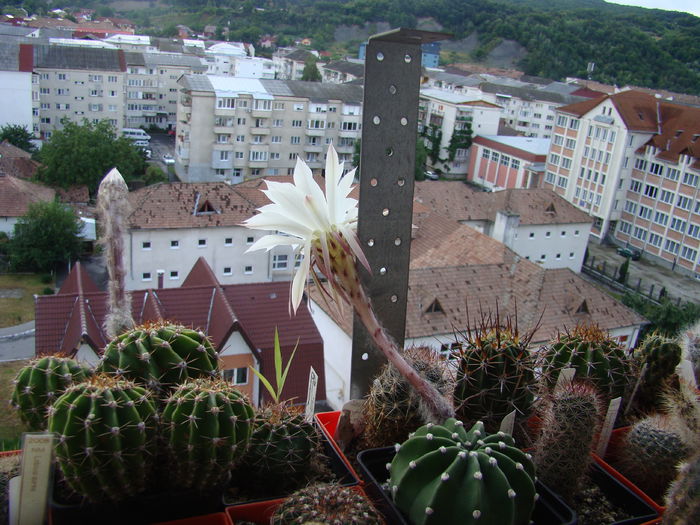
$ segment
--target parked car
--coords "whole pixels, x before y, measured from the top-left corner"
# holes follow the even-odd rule
[[[628,257],[635,261],[640,259],[641,255],[641,251],[639,249],[627,247],[621,247],[617,249],[617,254],[618,254],[624,257]]]
[[[426,179],[433,180],[439,180],[439,174],[438,176],[435,172],[428,170],[427,169],[424,173]]]
[[[163,154],[162,159],[164,164],[168,165],[172,165],[175,164],[174,158],[169,154],[165,153],[167,154]]]
[[[150,160],[152,157],[152,150],[147,148],[142,148],[142,152],[144,156],[147,160]]]

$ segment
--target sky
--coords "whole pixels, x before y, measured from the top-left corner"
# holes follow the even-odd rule
[[[700,0],[605,0],[612,3],[649,8],[654,8],[687,12],[699,17],[700,17]]]

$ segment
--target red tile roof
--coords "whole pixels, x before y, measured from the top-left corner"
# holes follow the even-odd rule
[[[51,188],[9,175],[0,174],[0,216],[5,217],[19,217],[24,216],[27,212],[30,204],[38,202],[46,202],[53,201],[55,196],[55,191]]]

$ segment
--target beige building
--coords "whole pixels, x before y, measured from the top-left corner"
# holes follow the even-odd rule
[[[355,142],[361,137],[362,117],[362,88],[358,86],[217,76],[185,75],[179,82],[181,90],[178,108],[176,147],[176,172],[180,180],[187,182],[220,181],[235,183],[260,176],[292,174],[298,156],[305,160],[314,173],[320,174],[325,164],[325,153],[329,144],[334,144],[341,160],[349,164],[352,160]]]

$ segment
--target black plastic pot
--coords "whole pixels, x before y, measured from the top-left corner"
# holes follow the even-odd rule
[[[394,447],[383,447],[385,448],[370,449],[362,451],[357,456],[362,475],[366,483],[364,489],[386,521],[387,525],[409,525],[409,521],[394,504],[390,495],[382,486],[388,478],[387,464],[390,463],[395,453]],[[545,486],[537,481],[536,488],[540,496],[536,504],[531,518],[534,525],[577,525],[577,517],[575,512],[555,494]]]

